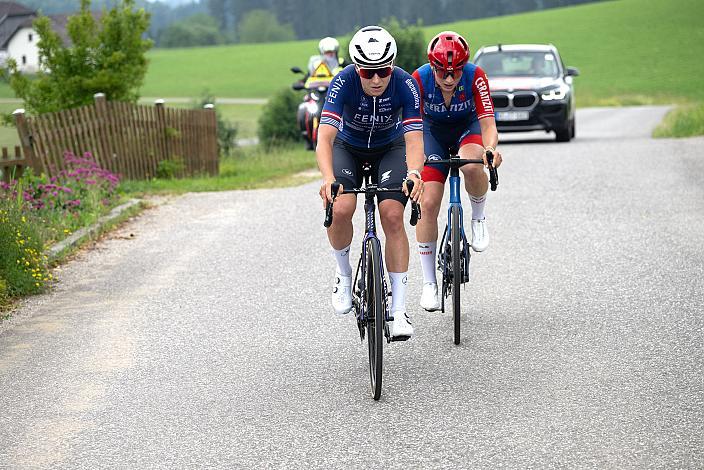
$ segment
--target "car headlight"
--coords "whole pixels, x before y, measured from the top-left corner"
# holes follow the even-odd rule
[[[547,101],[558,100],[562,100],[566,97],[569,92],[570,88],[567,84],[560,84],[559,86],[548,89],[542,91],[541,96],[542,100]]]

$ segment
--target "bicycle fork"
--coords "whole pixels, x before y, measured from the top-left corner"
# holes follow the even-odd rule
[[[450,191],[449,206],[447,212],[447,222],[438,253],[438,268],[443,274],[443,279],[449,278],[451,261],[452,219],[452,207],[458,207],[459,217],[459,221],[458,225],[460,230],[461,251],[460,255],[462,276],[461,283],[465,283],[469,282],[469,262],[471,256],[463,222],[463,208],[461,204],[459,170],[456,168],[451,168],[449,181]]]
[[[373,194],[367,194],[364,207],[366,216],[365,225],[365,235],[363,245],[363,250],[359,260],[353,285],[355,290],[355,295],[353,295],[353,301],[357,315],[358,326],[360,330],[360,336],[363,341],[364,337],[364,330],[367,323],[373,320],[367,311],[368,303],[364,301],[369,294],[370,286],[367,285],[368,274],[366,271],[366,262],[368,255],[369,240],[374,239],[379,241],[376,235],[375,210],[374,198]],[[383,253],[380,248],[378,257],[379,267],[379,271],[382,277],[382,297],[385,303],[385,335],[388,341],[390,341],[390,334],[388,325],[393,319],[390,313],[390,304],[388,300],[389,293],[385,277]],[[371,186],[368,182],[366,186]]]

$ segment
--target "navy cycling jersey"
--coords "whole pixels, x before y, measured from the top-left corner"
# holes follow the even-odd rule
[[[453,124],[466,123],[494,116],[494,111],[486,75],[482,69],[474,64],[469,63],[464,66],[462,75],[451,100],[449,108],[445,105],[441,89],[437,86],[431,64],[426,64],[417,69],[413,74],[420,87],[422,104],[423,119],[431,125],[436,124]]]
[[[334,77],[329,88],[322,112],[320,124],[330,125],[339,129],[338,138],[350,145],[362,148],[377,148],[387,145],[407,132],[423,130],[420,112],[420,96],[416,82],[412,76],[399,67],[394,68],[388,86],[380,97],[371,97],[364,93],[360,78],[353,65],[349,65]]]

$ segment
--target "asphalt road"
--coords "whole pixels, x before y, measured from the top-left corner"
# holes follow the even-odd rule
[[[386,348],[383,397],[376,403],[370,397],[365,344],[360,344],[352,317],[333,317],[328,297],[334,266],[324,232],[316,182],[296,188],[186,195],[151,210],[60,269],[54,292],[27,300],[13,318],[0,326],[0,467],[135,468],[248,467],[313,468],[347,467],[366,468],[704,468],[704,139],[651,140],[648,133],[664,114],[665,108],[581,109],[576,140],[562,145],[541,134],[506,137],[499,192],[490,194],[487,208],[492,240],[488,251],[472,258],[472,282],[464,292],[463,343],[454,347],[450,315],[419,311],[420,273],[417,257],[411,259],[409,305],[418,336]],[[357,231],[352,252],[356,259],[360,235]]]

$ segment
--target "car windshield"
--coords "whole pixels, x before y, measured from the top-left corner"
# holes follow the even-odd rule
[[[525,51],[504,51],[490,52],[483,53],[476,59],[476,64],[484,70],[488,77],[523,77],[527,76],[534,77],[551,77],[556,78],[558,75],[558,68],[555,55],[551,52]]]

